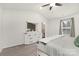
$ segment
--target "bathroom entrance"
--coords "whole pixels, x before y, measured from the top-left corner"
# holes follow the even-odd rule
[[[42,25],[42,38],[45,38],[45,24],[44,23],[40,24]]]

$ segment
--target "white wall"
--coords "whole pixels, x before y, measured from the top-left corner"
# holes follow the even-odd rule
[[[29,11],[29,12],[28,11],[21,11],[21,10],[3,9],[3,13],[2,13],[2,22],[1,19],[0,20],[1,22],[0,23],[2,23],[2,25],[0,25],[0,26],[2,26],[2,28],[0,27],[1,29],[0,29],[0,32],[1,32],[1,29],[2,29],[2,33],[4,34],[2,35],[2,39],[0,39],[0,48],[12,47],[11,46],[20,45],[20,44],[24,44],[25,43],[25,40],[24,41],[25,23],[26,21],[31,21],[32,22],[38,23],[38,25],[39,27],[37,29],[38,29],[38,31],[41,31],[41,25],[40,24],[41,24],[41,22],[45,22],[45,18],[41,16],[40,14],[34,12],[31,12]],[[2,44],[1,41],[2,41]],[[1,10],[0,10],[1,11]],[[0,14],[1,15],[1,14]],[[0,37],[1,38],[1,37]]]
[[[0,8],[0,52],[1,52],[3,45],[4,42],[3,41],[2,37],[3,33],[2,22],[2,11],[3,13],[1,6]]]
[[[75,24],[75,36],[76,38],[79,34],[79,13],[75,15],[73,15]]]
[[[49,19],[51,20],[46,22],[48,22],[47,25],[47,35],[48,33],[47,37],[48,36],[58,35],[59,33],[60,20],[65,18],[74,17],[75,27],[75,36],[76,38],[79,34],[79,13],[76,13],[76,14],[64,17],[60,18]]]
[[[23,13],[21,11],[13,10],[5,10],[7,9],[3,10],[3,20],[2,18],[3,22],[3,41],[4,41],[3,45],[4,43],[3,48],[4,48],[13,46],[21,44],[25,43],[24,42],[24,21],[25,23],[24,19],[25,21]]]
[[[37,26],[36,30],[40,32],[41,32],[41,23],[46,23],[46,19],[42,16],[41,15],[34,12],[27,12],[27,15],[25,16],[26,22],[31,22],[36,24]]]
[[[59,33],[59,24],[60,20],[56,19],[52,19],[49,21],[47,21],[47,34],[48,38],[49,36],[58,35]]]

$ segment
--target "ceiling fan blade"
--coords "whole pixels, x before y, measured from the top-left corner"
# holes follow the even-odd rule
[[[50,4],[51,3],[47,4],[46,4],[41,7],[49,6]]]
[[[62,6],[62,4],[60,3],[55,3],[56,6]]]
[[[52,9],[53,6],[50,6],[49,9],[49,10],[53,10]]]

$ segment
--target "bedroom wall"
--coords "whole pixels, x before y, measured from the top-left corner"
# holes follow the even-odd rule
[[[25,26],[25,22],[28,20],[33,21],[31,22],[39,23],[38,27],[39,25],[38,30],[39,31],[41,31],[41,24],[40,26],[41,22],[45,22],[45,18],[43,17],[39,14],[31,11],[32,12],[28,11],[17,10],[9,9],[4,9],[3,12],[2,17],[2,22],[1,20],[2,24],[3,29],[2,27],[3,31],[3,35],[1,41],[4,43],[0,43],[1,47],[0,45],[0,48],[4,48],[13,46],[17,45],[24,44],[24,40],[25,42],[24,38]]]
[[[2,11],[3,13],[1,6],[0,9],[0,53],[2,49],[1,47],[3,47],[2,34],[3,36],[2,24]]]
[[[47,21],[47,36],[49,37],[54,35],[58,35],[59,33],[59,22],[61,21],[55,18],[53,18],[49,21]]]
[[[75,22],[74,20],[75,24],[75,37],[79,36],[79,13],[75,14],[77,15],[73,15]]]
[[[51,20],[46,22],[48,22],[47,25],[48,25],[47,28],[47,32],[48,36],[47,34],[48,38],[49,36],[58,35],[59,33],[60,20],[64,18],[73,17],[74,17],[75,27],[75,36],[76,38],[79,34],[79,12],[76,13],[72,15],[60,18],[49,19]]]
[[[21,44],[25,43],[24,42],[24,26],[23,28],[24,24],[24,17],[22,12],[15,10],[8,10],[4,9],[3,12],[3,37],[4,43],[3,48],[9,47]]]
[[[46,17],[45,19],[42,15],[32,12],[27,12],[27,15],[25,16],[26,22],[31,22],[36,24],[37,26],[36,30],[40,32],[41,32],[41,23],[45,23],[46,26]],[[26,26],[26,28],[27,28],[27,27]]]

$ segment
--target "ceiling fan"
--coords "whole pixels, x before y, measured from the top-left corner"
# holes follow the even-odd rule
[[[57,6],[62,6],[62,4],[60,3],[50,3],[40,6],[43,7],[49,6],[49,9],[51,12],[52,8],[52,7]]]

